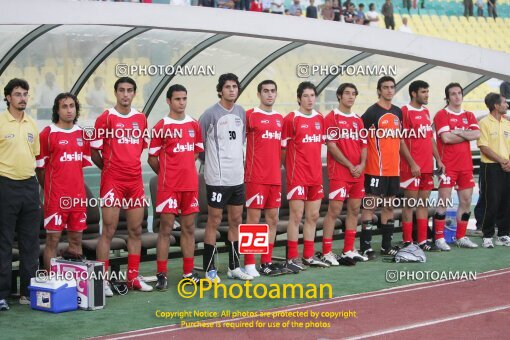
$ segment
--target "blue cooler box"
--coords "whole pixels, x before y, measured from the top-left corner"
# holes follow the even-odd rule
[[[77,310],[78,308],[76,280],[58,280],[54,279],[43,282],[38,282],[35,278],[31,278],[31,285],[29,286],[31,306],[32,309],[40,310],[55,313]]]
[[[455,242],[456,240],[456,233],[457,227],[456,223],[457,210],[456,208],[448,208],[446,211],[446,217],[444,233],[444,237],[446,242],[450,244]]]

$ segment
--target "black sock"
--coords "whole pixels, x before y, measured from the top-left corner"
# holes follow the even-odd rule
[[[203,265],[204,271],[206,271],[206,272],[210,270],[215,269],[214,259],[214,255],[216,250],[215,246],[210,244],[204,243]]]
[[[362,229],[360,237],[360,249],[362,253],[367,250],[371,248],[372,232],[373,226],[371,221],[363,221],[362,224]]]
[[[382,224],[382,231],[381,229],[382,237],[382,243],[381,247],[387,250],[391,248],[391,244],[394,227],[394,222],[390,222],[392,223]]]
[[[239,255],[238,250],[238,241],[228,241],[229,259],[229,269],[233,270],[239,267],[240,267]]]

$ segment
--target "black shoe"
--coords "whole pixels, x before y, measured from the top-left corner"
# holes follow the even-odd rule
[[[376,259],[376,255],[375,251],[371,248],[367,249],[368,250],[363,251],[363,256],[364,256],[368,258],[368,261],[374,260]]]
[[[404,248],[413,244],[413,242],[402,242],[401,246],[399,247]]]
[[[423,251],[432,252],[440,252],[441,250],[436,246],[434,242],[428,241],[426,241],[418,245]]]
[[[297,274],[304,269],[301,269],[302,264],[301,263],[301,267],[292,260],[287,260],[284,265],[287,271],[293,273],[293,274]]]
[[[388,249],[381,248],[381,250],[380,252],[382,256],[395,256],[400,249],[402,249],[398,246],[396,245]]]
[[[265,263],[260,266],[259,273],[266,276],[275,276],[282,275],[283,273],[280,268],[279,268],[275,265],[271,263]]]
[[[165,274],[163,273],[158,273],[157,276],[157,282],[156,287],[155,285],[156,290],[163,291],[167,290],[167,278]]]
[[[183,275],[182,278],[183,279],[189,279],[193,281],[197,285],[199,285],[201,279],[197,273],[193,272],[193,273],[187,275]]]

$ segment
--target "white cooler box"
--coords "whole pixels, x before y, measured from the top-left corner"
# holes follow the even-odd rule
[[[84,262],[70,261],[59,258],[51,258],[51,270],[55,272],[73,272],[77,283],[78,301],[78,308],[86,310],[92,310],[101,309],[104,307],[106,299],[105,298],[103,278],[104,278],[104,263],[101,262],[85,260]]]

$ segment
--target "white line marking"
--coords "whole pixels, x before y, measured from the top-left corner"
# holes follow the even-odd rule
[[[290,311],[324,306],[340,302],[344,302],[360,300],[368,298],[390,295],[397,293],[417,291],[429,288],[456,284],[471,281],[450,281],[446,282],[440,281],[435,281],[431,282],[425,282],[390,288],[385,289],[374,292],[370,292],[348,295],[326,300],[326,301],[317,303],[315,302],[289,306],[286,308],[279,307],[262,311],[269,312],[273,310],[284,311]],[[148,335],[152,335],[167,332],[172,332],[195,327],[179,327],[179,324],[175,324],[170,326],[161,326],[126,332],[118,334],[120,337],[108,338],[112,340],[116,340],[134,338]],[[482,273],[477,276],[477,280],[492,277],[508,274],[510,274],[510,268],[503,268],[505,269],[494,270]],[[240,318],[212,321],[201,321],[212,323],[221,323],[249,319],[253,317],[242,317]],[[137,332],[144,332],[144,333],[129,335]],[[164,328],[166,329],[159,330],[159,329]]]
[[[396,327],[374,332],[368,333],[353,337],[346,338],[346,340],[353,340],[364,339],[373,337],[380,336],[391,333],[413,329],[417,328],[424,327],[446,322],[460,319],[480,315],[490,313],[507,309],[510,309],[510,305],[503,305],[505,306],[494,307],[475,311],[456,315],[448,317],[411,324],[404,326]]]

